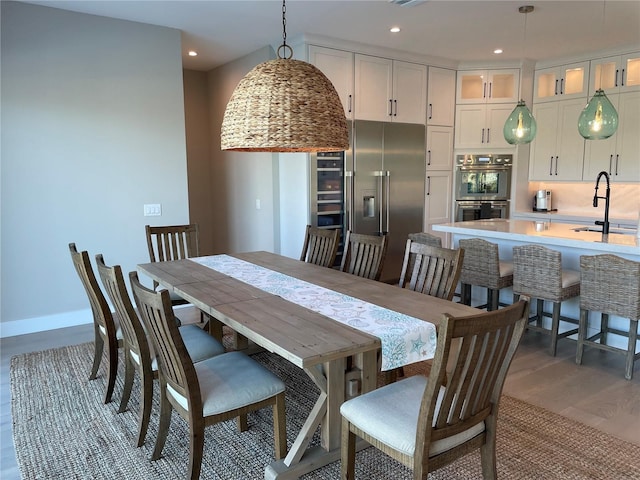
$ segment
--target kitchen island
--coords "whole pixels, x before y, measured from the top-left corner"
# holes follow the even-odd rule
[[[585,255],[612,254],[628,259],[640,262],[640,240],[634,229],[611,228],[609,235],[603,236],[599,231],[589,231],[601,227],[538,221],[494,219],[432,225],[433,230],[452,234],[455,248],[461,238],[481,238],[487,241],[498,244],[500,260],[512,260],[512,250],[515,245],[538,244],[562,253],[562,268],[580,271],[580,256]],[[577,319],[579,315],[579,297],[562,302],[562,314]],[[485,302],[486,289],[472,288],[472,306]],[[611,315],[610,320],[611,325],[622,330],[628,329],[629,321]],[[511,303],[513,295],[510,287],[500,290],[500,303]],[[609,343],[618,346],[625,345],[625,340],[618,336]],[[590,326],[599,320],[596,315],[590,315]]]

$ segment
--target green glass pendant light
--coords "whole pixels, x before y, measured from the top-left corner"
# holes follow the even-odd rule
[[[535,119],[523,100],[520,100],[515,108],[510,115],[505,123],[503,130],[504,137],[507,142],[514,145],[519,144],[528,144],[534,139],[537,131],[537,125]]]
[[[530,143],[535,137],[537,130],[537,124],[532,114],[526,105],[524,100],[521,99],[516,106],[507,119],[503,128],[503,134],[505,139],[508,143],[513,145]],[[527,5],[519,7],[519,12],[525,14],[523,41],[523,52],[526,44],[526,15],[534,10],[533,6]]]
[[[609,138],[616,132],[618,125],[618,115],[616,109],[611,103],[602,89],[599,89],[582,111],[578,121],[578,129],[581,136],[588,140],[597,140]]]
[[[578,121],[578,130],[581,136],[588,140],[599,140],[609,138],[616,132],[618,125],[618,115],[616,109],[609,100],[603,90],[599,88],[580,114]],[[602,31],[604,34],[605,22],[605,13],[606,1],[603,1],[603,14]],[[602,69],[600,69],[600,85],[602,85]]]

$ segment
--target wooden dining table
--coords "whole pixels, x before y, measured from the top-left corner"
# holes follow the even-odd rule
[[[194,305],[208,315],[211,334],[221,338],[223,325],[230,327],[239,337],[280,356],[306,372],[320,390],[319,397],[284,459],[269,464],[265,470],[265,479],[292,479],[340,459],[341,425],[340,406],[351,392],[346,387],[346,381],[357,382],[359,394],[376,389],[378,372],[378,353],[381,347],[380,338],[345,324],[190,259],[173,261],[138,264],[139,271]],[[437,328],[444,313],[459,316],[478,314],[478,309],[324,267],[318,266],[268,252],[231,253],[230,256],[293,278],[434,324]],[[308,446],[319,425],[321,429],[321,441],[319,446]],[[239,346],[244,347],[249,343],[240,341]],[[347,372],[347,359],[351,369]]]

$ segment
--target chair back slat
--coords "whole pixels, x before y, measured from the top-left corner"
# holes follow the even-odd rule
[[[153,346],[158,358],[159,366],[159,374],[164,382],[180,395],[187,398],[189,411],[202,411],[202,401],[200,395],[200,388],[194,367],[178,329],[173,312],[168,291],[164,289],[156,292],[147,288],[140,283],[136,271],[129,273],[130,280],[138,310],[147,330],[151,335]]]
[[[188,225],[160,226],[154,226],[146,225],[145,228],[150,261],[155,262],[176,260],[199,256],[199,229],[197,224],[190,224]]]
[[[362,277],[375,280],[379,280],[381,274],[387,247],[387,237],[352,233],[348,230],[345,239],[345,250],[343,254],[340,270],[346,272]]]
[[[307,224],[305,238],[301,255],[299,260],[326,267],[332,267],[335,261],[337,253],[340,231],[337,229],[330,230],[313,227]]]
[[[399,286],[440,298],[452,300],[460,274],[464,253],[462,249],[454,250],[422,244],[407,239],[405,254]]]

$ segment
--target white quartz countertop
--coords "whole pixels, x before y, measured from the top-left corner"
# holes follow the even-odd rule
[[[475,236],[490,239],[501,239],[549,245],[553,245],[600,251],[606,253],[634,255],[640,256],[640,240],[637,236],[635,230],[612,228],[609,235],[603,236],[600,232],[590,231],[584,231],[585,228],[602,228],[600,227],[588,227],[584,225],[538,221],[494,219],[432,225],[432,230],[467,236]]]

